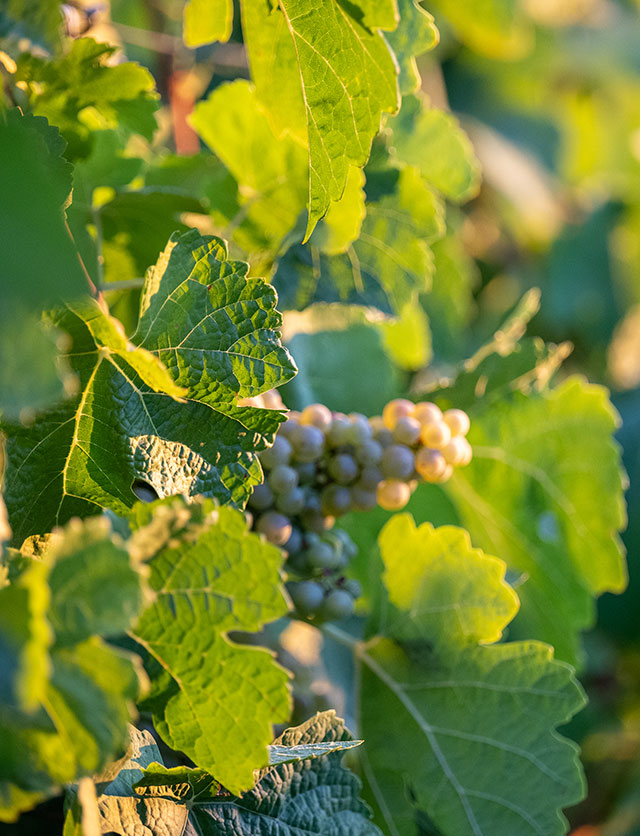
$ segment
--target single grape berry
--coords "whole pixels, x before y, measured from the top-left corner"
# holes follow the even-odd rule
[[[321,498],[321,508],[323,513],[333,516],[338,516],[347,513],[351,506],[351,494],[349,489],[345,486],[334,484],[330,484],[322,491]]]
[[[314,614],[324,604],[324,592],[320,584],[314,581],[307,580],[288,584],[288,590],[292,600],[297,610],[303,615],[310,616]]]
[[[360,511],[369,511],[376,507],[377,503],[376,490],[365,490],[356,485],[351,488],[351,502],[354,509]]]
[[[294,450],[294,458],[300,462],[313,462],[319,459],[323,451],[325,443],[325,438],[323,432],[316,427],[311,425],[298,425],[291,439]]]
[[[414,416],[420,423],[422,425],[437,423],[443,420],[443,414],[439,407],[435,404],[430,402],[422,402],[415,405]]]
[[[422,427],[420,423],[416,418],[409,416],[405,416],[398,419],[393,430],[393,437],[396,442],[410,446],[416,445],[420,437]]]
[[[329,445],[335,448],[341,447],[349,443],[351,427],[351,423],[348,417],[342,413],[333,413],[331,425],[327,433],[327,438]]]
[[[365,466],[362,470],[358,482],[355,484],[361,489],[370,491],[371,490],[375,491],[379,482],[383,480],[384,477],[379,467],[375,466]]]
[[[463,466],[471,461],[472,453],[471,447],[467,439],[462,436],[457,435],[452,438],[446,446],[442,448],[442,454],[446,461],[453,466]]]
[[[290,441],[296,430],[299,425],[299,421],[291,416],[291,413],[289,413],[286,421],[282,423],[278,429],[276,438],[284,438]]]
[[[354,454],[358,463],[364,466],[369,465],[375,465],[380,462],[383,452],[383,447],[379,442],[373,439],[369,439],[356,446]]]
[[[397,480],[385,480],[379,484],[377,491],[377,501],[379,506],[386,510],[393,511],[402,509],[408,502],[411,496],[411,487],[405,482]]]
[[[417,472],[424,481],[431,483],[439,482],[446,472],[447,466],[447,462],[442,453],[436,450],[427,448],[422,448],[417,451],[415,458],[415,467]]]
[[[317,473],[316,462],[305,462],[296,464],[294,468],[298,474],[298,480],[299,484],[305,485],[313,483],[315,481]]]
[[[323,618],[329,620],[337,620],[346,618],[354,614],[355,606],[353,597],[344,589],[334,589],[329,592],[324,599],[320,609],[320,613]]]
[[[284,545],[284,549],[288,554],[289,556],[298,554],[302,550],[304,543],[302,533],[298,527],[292,527],[292,532],[289,538]]]
[[[401,480],[410,478],[414,471],[414,457],[413,453],[409,447],[398,444],[394,444],[384,450],[380,465],[382,471],[384,475],[385,479],[397,479]]]
[[[285,544],[291,536],[293,528],[288,518],[280,513],[273,511],[268,511],[259,517],[256,526],[256,530],[265,536],[268,541],[276,545],[281,546]]]
[[[285,465],[289,463],[292,453],[292,447],[289,441],[278,433],[275,438],[272,446],[259,454],[260,463],[267,469],[272,469],[278,465],[283,464]]]
[[[424,424],[422,428],[420,439],[424,446],[441,450],[448,444],[451,438],[451,432],[448,426],[443,420],[436,423]]]
[[[283,513],[289,516],[294,516],[302,511],[305,506],[305,491],[299,487],[295,487],[287,493],[279,494],[276,499],[276,508]]]
[[[336,549],[323,540],[321,540],[311,545],[306,551],[306,556],[308,564],[315,569],[332,569],[336,567],[340,560],[340,556]]]
[[[361,585],[357,580],[353,579],[345,579],[342,588],[350,594],[354,599],[358,599],[362,594],[362,589]]]
[[[467,434],[470,428],[470,420],[468,415],[463,410],[457,409],[449,409],[444,414],[444,420],[449,427],[453,436],[463,436]]]
[[[265,484],[256,485],[248,501],[248,505],[252,508],[259,511],[267,510],[269,508],[274,504],[275,500],[274,494],[268,484],[264,483]]]
[[[373,430],[367,418],[362,414],[356,413],[349,414],[350,426],[347,434],[349,443],[356,445],[360,444],[371,439],[373,435]]]
[[[319,429],[325,434],[331,425],[332,421],[332,414],[330,410],[322,404],[312,404],[303,410],[301,416],[301,424],[314,426]]]
[[[347,485],[354,481],[358,475],[359,471],[358,465],[353,457],[346,453],[338,453],[330,458],[327,469],[329,474],[338,484]]]
[[[288,493],[294,489],[297,485],[298,479],[298,475],[295,469],[287,465],[277,465],[268,475],[267,482],[272,491],[277,494],[283,494]]]
[[[383,410],[382,416],[384,424],[392,432],[399,418],[412,416],[415,408],[415,404],[407,399],[395,399],[386,404]]]

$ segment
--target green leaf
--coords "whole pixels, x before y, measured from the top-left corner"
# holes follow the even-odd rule
[[[429,320],[418,299],[414,299],[403,306],[397,318],[388,322],[380,323],[386,349],[393,361],[399,368],[414,371],[428,365],[432,355],[431,336]]]
[[[399,78],[400,93],[404,95],[415,92],[420,86],[421,81],[415,58],[434,48],[438,43],[439,35],[432,16],[420,5],[419,0],[398,0],[398,7],[400,14],[400,18],[397,28],[385,36],[398,62],[400,71]]]
[[[217,87],[204,102],[199,102],[189,120],[199,135],[224,163],[237,182],[239,190],[239,217],[227,219],[234,228],[233,234],[236,241],[248,253],[259,253],[265,250],[274,255],[286,235],[293,229],[306,201],[306,154],[304,146],[290,136],[276,137],[260,105],[253,86],[244,80],[237,81]],[[212,193],[214,210],[218,208],[216,204],[216,195]]]
[[[356,776],[340,765],[342,751],[357,744],[332,710],[317,714],[300,726],[286,730],[272,747],[282,753],[283,760],[258,772],[254,788],[236,798],[221,790],[217,795],[218,785],[211,776],[201,770],[182,767],[167,769],[160,763],[153,763],[145,769],[144,776],[136,782],[131,793],[129,774],[121,784],[120,796],[110,790],[99,799],[103,832],[113,832],[121,836],[134,836],[143,824],[150,836],[161,836],[169,826],[172,833],[199,833],[205,836],[230,836],[241,833],[245,836],[310,834],[334,834],[338,836],[381,836],[378,828],[368,820],[368,810],[359,798],[360,782]],[[138,760],[125,764],[132,776],[138,772]]]
[[[75,521],[66,529],[56,531],[49,540],[43,555],[38,559],[12,555],[9,564],[10,584],[0,590],[0,646],[5,678],[0,693],[0,821],[14,821],[20,811],[58,790],[60,785],[100,771],[108,761],[119,754],[124,744],[131,705],[139,692],[139,674],[131,656],[104,643],[101,637],[125,631],[138,613],[142,599],[140,576],[126,551],[112,541],[105,518],[85,522]]]
[[[321,0],[320,4],[307,0],[281,0],[278,7],[269,14],[265,3],[260,0],[243,0],[243,23],[252,73],[259,95],[269,108],[278,111],[277,121],[300,137],[300,88],[306,123],[306,141],[309,151],[309,213],[306,236],[310,235],[318,220],[324,216],[331,202],[340,198],[344,190],[350,165],[363,166],[368,158],[373,138],[380,128],[381,113],[395,111],[399,104],[394,60],[381,34],[367,29],[347,11],[349,7],[334,0]],[[264,98],[263,94],[268,85],[274,90]]]
[[[553,660],[551,648],[533,641],[483,647],[497,639],[517,608],[517,597],[504,580],[505,564],[472,548],[466,531],[447,526],[436,530],[427,523],[417,529],[409,515],[397,515],[386,526],[379,539],[390,603],[380,614],[389,638],[376,638],[356,650],[362,669],[360,708],[363,735],[367,741],[363,764],[373,796],[390,834],[414,834],[418,817],[425,816],[442,836],[534,834],[560,836],[566,827],[559,809],[580,799],[584,788],[576,747],[554,731],[584,704],[584,698],[569,666]],[[389,735],[389,717],[393,717],[393,735]]]
[[[379,28],[385,30],[395,30],[399,22],[398,5],[395,0],[356,0],[354,5],[361,11],[361,15],[356,14],[355,10],[351,11],[352,16],[358,18],[363,25],[369,29],[374,29]]]
[[[533,35],[531,26],[517,0],[480,0],[471,6],[454,0],[437,0],[430,5],[436,13],[445,16],[457,38],[472,50],[493,58],[513,60],[528,52],[532,44]]]
[[[183,38],[186,46],[193,48],[217,41],[226,43],[231,35],[233,23],[233,0],[188,0],[183,10]]]
[[[53,49],[58,46],[62,32],[62,17],[60,3],[56,0],[4,0],[0,13],[0,38],[10,37],[14,39],[25,37],[48,49]]]
[[[3,277],[0,288],[0,408],[8,417],[17,418],[21,412],[48,405],[63,395],[65,371],[57,365],[56,335],[46,329],[40,322],[42,309],[87,292],[87,282],[81,270],[73,244],[66,228],[63,208],[71,190],[72,167],[61,157],[66,145],[57,128],[51,127],[43,117],[23,116],[17,108],[0,115],[0,157],[3,161],[0,179],[4,205],[0,218],[0,247],[3,253]],[[16,337],[25,348],[19,352],[15,351]]]
[[[399,311],[413,299],[414,293],[428,290],[433,266],[429,244],[444,233],[443,208],[439,199],[425,184],[414,169],[406,168],[397,174],[397,182],[393,192],[367,204],[367,212],[358,238],[343,256],[324,256],[313,244],[292,246],[279,262],[274,281],[285,307],[300,309],[315,301],[340,301],[377,307],[385,311]]]
[[[456,119],[450,114],[429,106],[427,97],[416,95],[403,97],[400,113],[388,123],[392,133],[391,143],[399,160],[418,169],[425,180],[453,201],[462,202],[473,196],[479,187],[480,171],[470,140],[460,127]]]
[[[105,61],[115,52],[116,48],[89,38],[73,39],[67,54],[55,59],[41,58],[24,52],[18,60],[18,69],[14,79],[26,85],[34,113],[44,116],[58,126],[69,143],[69,152],[72,157],[86,155],[91,145],[91,128],[115,128],[120,126],[151,139],[156,127],[154,113],[158,105],[158,97],[154,90],[154,79],[147,69],[131,62],[108,65]]]
[[[132,634],[158,661],[161,673],[153,677],[151,705],[157,730],[172,747],[184,751],[197,765],[211,773],[234,793],[252,786],[253,770],[266,762],[272,723],[287,719],[289,708],[286,671],[276,664],[270,653],[260,648],[244,647],[233,642],[226,636],[230,630],[256,631],[265,623],[284,615],[288,609],[280,581],[281,551],[248,531],[243,514],[230,508],[215,509],[211,502],[190,513],[205,515],[205,521],[188,527],[149,560],[151,587],[156,591],[156,602],[143,613]],[[137,532],[137,538],[153,539],[155,529],[163,520]],[[183,502],[169,507],[178,518],[185,514],[189,519],[189,507]]]
[[[514,626],[516,635],[539,638],[553,644],[559,657],[572,661],[580,658],[579,632],[591,626],[595,616],[594,597],[606,591],[621,592],[627,581],[623,551],[618,532],[627,522],[623,498],[624,475],[621,467],[619,449],[612,436],[619,422],[605,390],[573,376],[554,389],[527,395],[517,392],[508,399],[497,399],[485,409],[472,412],[472,428],[469,438],[474,450],[474,463],[453,477],[450,490],[462,520],[478,543],[502,556],[511,569],[528,575],[519,592],[523,606]],[[589,478],[588,473],[598,473],[597,479]]]
[[[106,506],[122,515],[137,501],[131,485],[138,479],[151,484],[159,496],[205,494],[241,505],[262,474],[254,452],[264,447],[282,419],[278,412],[235,406],[236,399],[262,392],[292,377],[296,368],[279,342],[280,316],[275,309],[275,292],[260,279],[245,279],[247,265],[228,260],[223,242],[214,237],[201,237],[195,230],[171,240],[156,266],[148,271],[143,294],[138,334],[131,343],[122,336],[117,321],[105,315],[95,303],[61,313],[56,324],[72,338],[68,357],[81,382],[80,398],[40,415],[30,427],[7,423],[6,499],[16,543],[33,533],[42,533],[74,516],[87,516]],[[185,390],[187,401],[174,400]]]
[[[359,237],[364,219],[366,215],[364,185],[365,180],[363,172],[352,166],[348,175],[344,193],[338,201],[332,203],[324,218],[315,229],[312,237],[311,246],[317,247],[320,252],[329,255],[336,255],[345,252],[352,243]]]

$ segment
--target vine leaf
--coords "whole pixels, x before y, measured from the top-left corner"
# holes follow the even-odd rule
[[[86,292],[87,284],[80,267],[72,241],[65,227],[64,206],[70,195],[72,183],[72,167],[62,156],[66,145],[57,128],[53,127],[42,117],[25,116],[16,108],[0,115],[0,156],[3,161],[0,184],[6,204],[0,222],[0,247],[3,253],[3,279],[0,286],[0,408],[5,415],[16,418],[23,412],[45,407],[63,396],[67,371],[56,363],[56,332],[41,323],[41,311],[49,305],[57,304]],[[33,235],[38,237],[38,247],[33,246]],[[18,341],[22,347],[20,352],[15,348]]]
[[[241,833],[245,836],[293,836],[301,832],[309,835],[331,833],[337,836],[380,836],[380,831],[369,819],[369,811],[359,797],[361,785],[358,778],[340,764],[343,751],[361,743],[352,740],[342,721],[331,710],[314,716],[300,726],[288,729],[276,740],[272,749],[281,753],[283,759],[264,768],[257,774],[254,787],[240,796],[229,796],[214,778],[203,770],[180,767],[168,770],[161,762],[147,763],[153,752],[152,740],[137,733],[130,759],[122,764],[122,771],[99,799],[103,832],[112,832],[121,836],[134,836],[144,824],[148,836],[160,836],[169,825],[171,832],[195,832],[208,836],[230,836]]]
[[[469,139],[453,115],[429,106],[427,98],[419,95],[404,96],[399,114],[388,123],[392,133],[391,143],[399,160],[418,169],[425,180],[437,189],[446,197],[457,202],[463,202],[473,196],[478,190],[480,178],[480,168]]]
[[[402,95],[413,92],[419,88],[421,81],[415,58],[432,49],[438,44],[439,34],[432,16],[419,4],[418,0],[398,0],[400,18],[397,28],[384,35],[395,55],[399,66],[399,87]]]
[[[455,476],[450,487],[459,515],[477,543],[500,554],[512,569],[526,575],[527,581],[518,589],[523,606],[512,631],[519,636],[533,636],[553,644],[559,657],[573,662],[581,658],[579,632],[594,623],[594,597],[606,591],[621,592],[627,582],[623,548],[618,533],[626,521],[623,497],[624,478],[618,447],[612,436],[619,422],[605,390],[573,376],[554,389],[535,393],[512,392],[510,397],[489,398],[485,407],[480,400],[472,414],[471,442],[474,448],[474,463]],[[587,475],[597,465],[599,476],[597,482]]]
[[[193,48],[217,41],[226,43],[231,35],[233,23],[233,0],[188,0],[183,10],[183,39],[186,46]]]
[[[397,182],[393,191],[367,203],[367,211],[358,237],[343,255],[325,256],[311,239],[309,245],[293,245],[279,261],[274,283],[286,307],[301,309],[316,301],[340,301],[377,307],[382,310],[400,312],[406,304],[413,301],[414,293],[428,290],[433,266],[429,244],[444,233],[444,211],[440,199],[421,179],[415,169],[408,167],[396,173]]]
[[[242,0],[243,23],[252,73],[259,94],[269,108],[277,111],[276,121],[304,140],[309,152],[309,194],[307,239],[334,200],[342,195],[351,165],[362,167],[368,158],[373,138],[380,128],[381,113],[396,111],[399,105],[395,61],[384,39],[377,30],[369,30],[347,10],[352,7],[334,0],[281,0],[277,9],[271,11],[261,0]],[[301,111],[307,128],[301,130]],[[266,87],[272,87],[272,92],[263,96]]]
[[[266,250],[274,256],[284,238],[295,225],[299,215],[304,211],[307,195],[306,179],[307,157],[304,146],[289,135],[277,138],[269,121],[260,104],[254,86],[242,79],[217,87],[206,100],[198,103],[189,120],[200,136],[222,161],[237,183],[239,204],[236,215],[224,219],[233,229],[233,237],[244,250],[252,255]],[[211,194],[212,207],[216,212],[225,211],[224,196],[217,190]]]
[[[515,593],[504,581],[505,564],[472,548],[466,531],[447,526],[435,530],[428,522],[417,528],[408,514],[393,517],[383,529],[379,541],[390,603],[378,614],[386,634],[358,647],[357,654],[361,662],[360,711],[367,747],[363,757],[365,773],[380,814],[392,834],[415,834],[417,817],[425,817],[445,836],[470,833],[474,836],[510,836],[514,833],[559,836],[566,831],[560,808],[580,800],[585,788],[575,745],[559,736],[554,728],[568,720],[585,702],[570,666],[553,660],[551,647],[532,641],[493,645],[517,608]],[[393,716],[394,737],[388,735],[388,719]],[[401,761],[393,755],[400,747],[405,755]]]
[[[127,629],[143,603],[141,576],[125,549],[113,542],[107,521],[103,518],[71,522],[65,529],[53,532],[39,560],[10,551],[7,557],[10,583],[0,590],[0,656],[6,676],[0,690],[0,736],[4,745],[0,770],[0,821],[14,821],[20,812],[59,789],[60,785],[99,771],[123,750],[132,701],[137,697],[141,680],[132,656],[105,643],[103,639]]]
[[[174,748],[184,751],[197,765],[211,773],[233,792],[241,792],[252,785],[253,770],[267,761],[266,747],[271,738],[271,723],[285,721],[289,711],[288,675],[265,649],[238,645],[228,638],[229,631],[254,631],[289,611],[279,575],[282,562],[282,552],[248,530],[243,514],[229,507],[216,509],[211,501],[189,506],[175,499],[168,505],[148,506],[138,511],[133,524],[138,525],[153,507],[158,507],[159,517],[137,531],[136,540],[150,543],[155,552],[149,560],[150,584],[156,595],[155,603],[144,612],[132,633],[158,663],[150,671],[152,686],[149,702],[159,734]],[[164,546],[154,547],[159,531],[167,531],[168,521],[179,528]]]
[[[143,290],[138,334],[129,342],[122,335],[117,322],[102,311],[96,303],[76,304],[56,316],[56,325],[71,338],[68,359],[80,382],[80,397],[42,413],[29,428],[9,421],[3,427],[8,437],[5,497],[16,544],[33,533],[42,533],[76,515],[85,517],[106,506],[123,515],[137,500],[132,488],[135,479],[149,483],[160,497],[177,493],[214,495],[222,501],[242,504],[262,473],[254,453],[266,445],[283,417],[278,412],[235,406],[236,399],[264,391],[292,377],[296,370],[286,350],[280,346],[275,291],[260,279],[246,279],[247,265],[228,260],[222,240],[193,231],[172,238],[155,266],[148,271]]]

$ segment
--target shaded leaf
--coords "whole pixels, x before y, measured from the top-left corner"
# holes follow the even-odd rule
[[[307,834],[334,834],[338,836],[379,836],[380,830],[368,820],[368,810],[359,798],[360,782],[356,776],[340,765],[342,750],[357,744],[332,710],[315,715],[300,726],[287,730],[273,744],[286,760],[267,767],[257,774],[255,786],[238,798],[221,791],[216,795],[218,784],[202,770],[179,767],[169,770],[160,763],[151,764],[134,786],[135,797],[129,794],[103,796],[99,801],[103,820],[103,832],[113,832],[119,836],[134,836],[144,824],[148,836],[161,836],[167,826],[173,832],[199,833],[205,836],[229,836],[233,834],[289,836],[303,832]],[[302,757],[305,751],[314,752],[312,757]]]
[[[14,821],[19,812],[60,789],[60,785],[99,771],[123,749],[132,704],[141,683],[132,656],[107,645],[99,634],[110,635],[128,628],[142,601],[140,578],[127,553],[112,541],[106,520],[76,521],[66,529],[55,532],[39,560],[12,554],[9,566],[11,583],[0,590],[0,647],[7,677],[0,692],[0,734],[2,754],[0,761],[0,821]]]
[[[16,543],[33,533],[42,533],[76,515],[87,516],[106,506],[123,515],[137,501],[131,486],[136,479],[151,484],[159,496],[205,494],[241,504],[261,475],[255,452],[265,446],[282,418],[278,412],[234,406],[236,398],[256,394],[290,378],[295,373],[293,363],[278,341],[280,316],[275,309],[275,292],[260,279],[245,279],[246,265],[228,260],[224,244],[217,238],[200,236],[195,230],[171,240],[156,266],[147,271],[138,334],[131,343],[122,336],[117,321],[105,315],[95,303],[61,313],[56,324],[72,338],[68,358],[81,383],[80,398],[40,415],[31,427],[6,423],[7,443],[6,498]],[[187,401],[174,400],[185,390]]]
[[[497,399],[491,406],[472,414],[472,428],[469,439],[474,449],[474,460],[468,468],[454,476],[450,488],[459,513],[475,540],[503,557],[511,569],[528,575],[519,592],[523,606],[514,626],[515,635],[537,637],[553,644],[559,657],[572,661],[580,658],[579,632],[592,625],[595,616],[594,597],[606,591],[621,592],[626,586],[626,569],[618,531],[625,525],[626,517],[622,493],[624,480],[618,447],[612,437],[619,421],[604,389],[573,377],[554,389],[527,396],[517,392],[509,400]],[[590,476],[598,472],[597,481]]]

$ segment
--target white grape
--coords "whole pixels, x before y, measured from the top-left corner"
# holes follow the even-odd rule
[[[330,410],[322,404],[311,404],[304,409],[301,414],[301,424],[306,425],[312,425],[326,433],[331,425],[332,421],[332,414]]]
[[[391,401],[385,405],[382,416],[384,424],[389,430],[393,431],[397,422],[400,417],[407,417],[412,416],[415,408],[415,404],[407,399],[400,398]]]
[[[378,485],[377,492],[377,502],[383,509],[391,511],[399,510],[406,506],[411,496],[411,488],[407,483],[399,480],[385,480]]]
[[[416,444],[420,437],[422,427],[420,423],[416,418],[409,416],[403,416],[398,419],[393,430],[393,437],[395,441],[401,444],[412,446]]]
[[[260,516],[256,525],[256,530],[264,535],[268,541],[276,545],[281,546],[285,544],[291,536],[293,529],[289,519],[280,513],[273,511],[268,511]]]
[[[441,450],[448,444],[451,438],[451,432],[447,424],[443,420],[436,423],[424,424],[422,428],[420,439],[424,446]]]
[[[467,434],[470,428],[470,420],[468,415],[463,410],[457,409],[449,409],[444,414],[444,420],[449,427],[453,436],[463,436]]]

